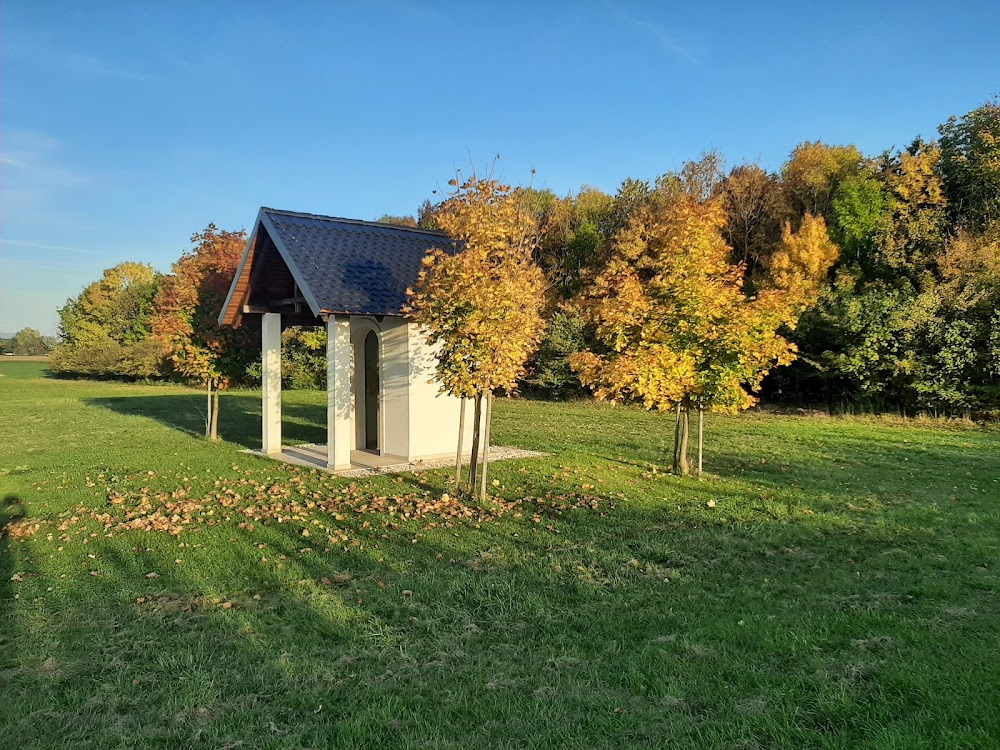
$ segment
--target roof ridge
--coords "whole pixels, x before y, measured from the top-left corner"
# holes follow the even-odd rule
[[[422,227],[413,227],[382,222],[346,218],[280,209],[262,206],[260,210],[272,213],[298,217],[324,220],[356,225],[390,229],[408,232],[422,233],[447,238],[446,234],[439,230],[435,230]]]

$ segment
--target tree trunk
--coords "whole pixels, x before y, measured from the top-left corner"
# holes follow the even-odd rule
[[[457,451],[456,458],[456,463],[455,484],[456,490],[460,487],[461,479],[462,453],[463,453],[464,431],[466,407],[466,401],[468,400],[463,397],[461,400],[460,411],[459,430]]]
[[[476,395],[473,420],[474,424],[474,430],[471,461],[470,467],[469,488],[470,494],[475,494],[480,442],[482,407],[482,393]]]
[[[219,397],[219,388],[217,383],[216,385],[213,397],[213,405],[211,417],[210,440],[218,440]]]
[[[700,403],[698,408],[699,418],[698,449],[698,463],[697,472],[698,476],[701,476],[703,471],[703,447],[704,425],[704,408]]]
[[[206,433],[205,434],[206,438],[211,439],[211,429],[213,405],[212,396],[212,382],[209,378],[206,383],[207,387],[207,408],[205,418]]]
[[[690,430],[690,402],[689,398],[684,398],[683,407],[681,413],[682,418],[681,423],[681,430],[679,452],[679,473],[682,475],[689,475],[690,469],[687,456],[687,452]]]
[[[679,401],[676,406],[673,457],[672,467],[674,474],[679,473],[679,463],[681,411],[681,404]]]
[[[481,500],[485,502],[487,494],[487,475],[490,445],[492,408],[493,402],[493,395],[490,391],[487,395],[486,407],[484,443],[483,450],[481,487]]]

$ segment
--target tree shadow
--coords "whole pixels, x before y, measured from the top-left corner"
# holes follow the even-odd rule
[[[192,394],[158,394],[147,396],[127,396],[83,399],[87,405],[104,408],[122,415],[148,418],[195,437],[204,437],[206,402],[205,396]],[[229,392],[220,396],[218,435],[225,441],[249,448],[260,448],[262,408],[259,392]],[[326,441],[326,404],[284,403],[282,407],[282,433],[284,442],[299,443],[321,443]]]
[[[695,512],[637,506],[620,510],[610,526],[583,511],[561,515],[560,534],[533,529],[530,519],[432,532],[412,543],[422,523],[406,523],[383,537],[378,515],[350,514],[341,524],[365,545],[341,553],[300,535],[304,522],[186,529],[179,539],[133,532],[92,538],[83,564],[96,570],[46,596],[60,615],[45,626],[52,673],[21,669],[12,685],[31,697],[32,716],[13,719],[24,747],[45,742],[81,747],[118,746],[400,747],[457,745],[479,732],[482,747],[510,747],[495,734],[502,724],[513,737],[537,736],[537,746],[659,746],[663,733],[687,734],[687,746],[704,744],[704,735],[732,738],[733,721],[746,744],[783,721],[808,742],[832,729],[857,742],[874,717],[889,722],[900,707],[873,694],[858,692],[858,706],[841,713],[819,706],[826,727],[814,730],[796,707],[782,705],[777,688],[760,688],[773,703],[760,715],[733,708],[750,680],[730,687],[737,651],[749,652],[754,674],[777,682],[786,675],[808,699],[833,693],[822,670],[853,653],[852,639],[904,629],[919,604],[898,596],[912,575],[904,562],[880,553],[904,548],[916,555],[927,546],[930,530],[903,529],[892,539],[879,528],[861,527],[844,536],[833,518],[823,545],[813,544],[816,528],[790,529],[776,519],[760,519],[754,529],[707,522]],[[853,575],[830,576],[863,548],[883,578],[860,591]],[[543,714],[554,690],[570,696],[548,730],[530,724]],[[66,692],[59,673],[85,675],[95,690]],[[617,715],[624,705],[637,724],[586,723],[592,715]],[[819,607],[804,618],[794,598],[807,586],[820,592],[808,601]],[[681,712],[675,707],[678,691],[691,707]],[[455,694],[457,713],[440,699]],[[827,654],[818,657],[812,643],[822,643]],[[970,604],[958,594],[944,603]],[[41,716],[57,716],[58,722],[30,721]],[[781,591],[785,602],[771,600],[771,591]],[[21,501],[7,498],[14,514]]]
[[[53,619],[44,632],[46,660],[42,669],[31,669],[38,645],[36,633],[19,632],[21,650],[10,676],[12,686],[25,688],[27,710],[60,717],[49,724],[31,719],[31,713],[7,716],[24,747],[54,743],[77,747],[138,747],[249,746],[256,735],[272,746],[331,746],[324,742],[286,739],[306,733],[315,737],[338,729],[325,726],[336,705],[328,704],[322,715],[310,704],[308,727],[297,717],[297,702],[285,699],[296,692],[297,675],[287,672],[288,659],[309,653],[308,662],[330,661],[318,670],[330,684],[343,677],[343,663],[371,650],[371,635],[387,630],[377,616],[353,601],[350,589],[322,589],[312,580],[290,585],[271,568],[256,575],[253,588],[219,573],[214,566],[167,566],[161,538],[132,534],[127,538],[142,545],[116,543],[99,536],[87,547],[97,576],[84,578],[77,586],[48,589],[45,607],[72,615]],[[106,701],[98,712],[89,692],[66,690],[67,677],[83,673]],[[244,543],[219,552],[219,559],[227,565],[244,566],[257,550]],[[274,547],[291,556],[297,550],[290,532],[282,528]],[[316,578],[331,571],[318,565],[312,573]],[[384,727],[383,743],[391,739],[390,727]],[[151,580],[151,570],[160,571],[159,580]],[[260,711],[262,701],[273,711]]]
[[[12,586],[12,577],[15,573],[13,557],[9,550],[9,543],[11,527],[16,521],[25,518],[26,514],[22,500],[17,495],[7,495],[0,504],[0,645],[4,645],[5,637],[13,634],[13,610],[14,592]]]

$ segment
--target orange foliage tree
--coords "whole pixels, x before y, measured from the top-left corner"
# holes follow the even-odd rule
[[[525,362],[537,345],[545,326],[541,314],[546,277],[532,258],[540,237],[536,221],[524,208],[518,191],[491,179],[474,176],[460,185],[452,179],[453,193],[435,209],[434,223],[456,243],[456,252],[434,249],[425,258],[415,288],[408,291],[409,301],[406,312],[425,328],[429,343],[437,348],[436,377],[443,391],[463,399],[455,482],[461,482],[461,457],[465,399],[475,399],[474,428],[470,490],[475,491],[483,404],[486,400],[486,446],[483,452],[482,493],[485,497],[492,396],[498,390],[513,392],[525,370]]]
[[[788,232],[771,257],[771,265],[779,271],[777,279],[753,298],[744,293],[744,267],[731,261],[732,251],[722,235],[727,219],[720,199],[695,193],[666,180],[663,189],[657,190],[614,238],[612,260],[581,298],[582,307],[607,351],[586,351],[571,356],[570,364],[599,399],[636,402],[662,413],[677,408],[673,460],[675,472],[689,473],[687,454],[690,410],[736,413],[757,402],[752,393],[772,366],[790,363],[795,355],[795,346],[777,332],[792,328],[834,259],[822,219],[813,219],[797,233]]]
[[[254,334],[247,330],[219,326],[217,320],[246,245],[246,231],[220,231],[213,223],[191,238],[194,248],[185,253],[172,267],[172,273],[163,277],[154,304],[154,311],[151,321],[152,335],[161,341],[174,371],[180,376],[196,380],[207,387],[206,435],[213,440],[217,437],[218,413],[218,389],[227,387],[231,381],[245,376],[246,368],[259,349],[254,344]]]

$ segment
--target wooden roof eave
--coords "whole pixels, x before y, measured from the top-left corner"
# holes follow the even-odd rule
[[[253,232],[247,246],[219,317],[219,324],[236,328],[241,325],[245,307],[251,295],[253,278],[253,264],[261,244],[261,231],[265,232],[292,276],[301,294],[313,315],[319,318],[324,312],[320,308],[315,298],[292,259],[280,236],[262,208],[258,213]]]
[[[242,324],[242,309],[249,295],[249,289],[250,273],[259,243],[262,211],[260,210],[254,224],[254,229],[250,237],[218,319],[219,325],[237,328]]]

